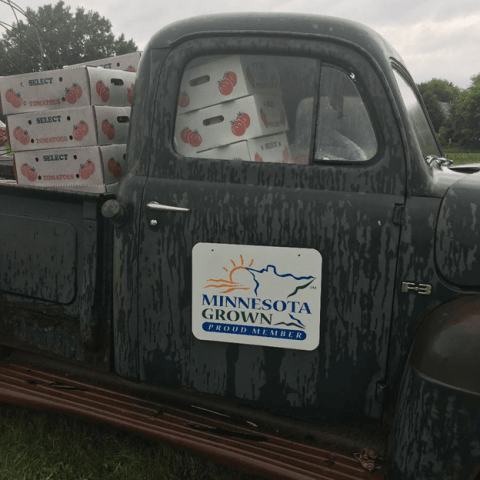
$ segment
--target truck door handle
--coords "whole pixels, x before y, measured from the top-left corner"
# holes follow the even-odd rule
[[[150,202],[146,205],[148,209],[158,212],[178,212],[176,213],[185,212],[190,212],[190,209],[186,208],[169,206],[160,204],[159,203],[154,201],[155,202]]]

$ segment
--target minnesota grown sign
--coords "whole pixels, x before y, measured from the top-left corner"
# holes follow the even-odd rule
[[[196,339],[277,347],[302,350],[313,350],[319,345],[320,321],[321,274],[322,261],[320,253],[312,249],[307,249],[200,243],[193,248],[192,328]]]

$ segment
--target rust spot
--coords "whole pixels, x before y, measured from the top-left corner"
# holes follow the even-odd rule
[[[367,447],[363,449],[360,453],[354,453],[354,455],[361,464],[365,469],[371,471],[375,469],[375,460],[377,456],[376,452],[372,449]]]
[[[253,441],[260,442],[268,442],[268,438],[264,436],[256,435],[243,432],[236,431],[215,427],[204,426],[198,425],[190,425],[188,426],[198,431],[210,433],[223,436],[235,438],[240,438]]]
[[[336,461],[336,457],[335,453],[331,452],[326,453],[326,457],[325,462],[326,466],[331,468],[334,467]]]

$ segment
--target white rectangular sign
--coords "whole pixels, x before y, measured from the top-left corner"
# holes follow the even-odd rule
[[[192,285],[192,329],[195,337],[204,340],[274,347],[303,350],[313,350],[318,347],[320,335],[320,308],[322,259],[318,250],[263,246],[197,243],[193,248]]]

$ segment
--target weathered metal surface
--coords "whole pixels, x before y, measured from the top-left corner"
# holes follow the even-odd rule
[[[118,198],[124,205],[122,224],[115,231],[113,258],[114,268],[114,319],[115,366],[117,373],[130,378],[138,378],[139,373],[138,364],[137,304],[138,286],[137,278],[138,270],[138,247],[141,198],[148,171],[148,163],[139,161],[141,157],[148,157],[154,139],[151,132],[155,107],[154,94],[160,69],[169,50],[156,50],[154,55],[148,46],[142,54],[137,74],[133,108],[131,114],[131,124],[137,126],[130,129],[127,151],[128,173],[124,181],[119,184]]]
[[[186,194],[192,203],[192,214],[188,216],[158,215],[159,227],[152,227],[146,222],[146,240],[141,249],[140,300],[140,318],[145,319],[139,325],[142,379],[162,385],[189,386],[200,391],[223,395],[302,417],[353,416],[373,408],[366,403],[375,401],[376,384],[384,377],[388,334],[388,313],[391,304],[386,300],[393,295],[393,282],[382,281],[383,272],[388,272],[392,281],[395,262],[396,237],[389,237],[391,210],[381,211],[375,207],[389,202],[389,198],[374,204],[355,194],[345,196],[310,192],[298,198],[298,193],[251,186],[248,193],[236,186],[221,186],[205,191],[200,184],[190,185]],[[298,352],[241,345],[214,344],[197,340],[191,336],[191,249],[199,240],[226,243],[306,247],[313,244],[324,254],[323,273],[321,339],[320,347],[313,352]],[[156,181],[145,194],[166,201],[158,192],[183,191],[178,184]],[[362,225],[359,221],[366,213],[357,207],[360,202],[381,225]],[[302,217],[302,229],[281,228],[282,219]],[[279,218],[278,223],[265,218]],[[375,247],[375,238],[382,243]],[[344,388],[346,378],[349,386]]]
[[[121,191],[118,198],[139,213],[139,314],[120,316],[116,321],[117,354],[117,372],[124,374],[129,371],[132,358],[140,351],[139,378],[163,385],[181,385],[301,416],[325,417],[343,415],[381,417],[382,399],[377,394],[377,385],[386,375],[387,348],[399,229],[392,221],[394,205],[404,201],[405,171],[400,137],[389,101],[389,94],[372,65],[356,52],[344,46],[326,42],[274,40],[266,38],[234,39],[217,38],[185,43],[169,56],[158,78],[155,115],[150,133],[151,152],[132,151],[142,164],[150,164],[150,176],[143,199],[143,205],[151,201],[193,209],[190,215],[140,213],[138,191],[130,199]],[[379,136],[380,149],[376,161],[366,165],[307,166],[246,164],[206,160],[180,159],[173,150],[170,139],[181,72],[188,59],[212,50],[231,53],[237,48],[294,55],[313,55],[351,66],[368,101],[383,106],[371,115]],[[192,337],[190,320],[191,272],[191,248],[200,241],[240,244],[305,247],[318,249],[324,257],[321,345],[315,352],[274,351],[266,348],[200,342]],[[128,276],[118,284],[135,284],[137,253],[131,233],[120,229],[115,243],[123,248],[118,267]],[[137,91],[137,98],[153,96],[150,91]],[[158,222],[156,227],[149,226],[153,214]],[[118,297],[120,305],[129,300]]]
[[[82,291],[79,310],[80,330],[80,336],[82,344],[87,350],[96,351],[99,347],[99,339],[98,331],[101,314],[95,295],[97,288],[97,282],[103,282],[104,280],[99,273],[97,262],[101,262],[101,251],[99,248],[99,237],[97,217],[97,202],[89,202],[85,201],[83,207],[83,239],[82,252],[83,256]]]
[[[480,236],[479,232],[480,218],[480,174],[476,173],[465,177],[450,187],[443,200],[439,213],[435,247],[437,265],[444,279],[456,285],[466,287],[480,287]]]
[[[150,42],[152,49],[169,48],[187,40],[192,37],[200,38],[211,37],[213,32],[223,39],[245,35],[276,35],[283,39],[292,36],[310,38],[348,43],[355,48],[362,49],[370,55],[382,66],[384,70],[388,70],[390,56],[400,59],[398,54],[391,45],[376,32],[368,27],[346,19],[317,15],[273,13],[268,14],[255,12],[256,13],[241,13],[197,16],[168,25],[154,35]]]
[[[40,351],[61,357],[74,358],[81,361],[85,361],[85,356],[81,346],[78,334],[78,318],[66,315],[63,307],[59,305],[39,305],[35,302],[30,304],[20,297],[14,301],[0,298],[0,344],[22,349]]]
[[[33,351],[40,351],[73,359],[106,369],[110,362],[111,286],[112,227],[98,213],[102,198],[97,195],[82,194],[44,189],[20,188],[2,184],[0,188],[0,216],[2,220],[0,260],[0,343]],[[101,344],[102,348],[94,354]]]
[[[389,348],[388,374],[387,381],[389,386],[391,406],[393,407],[399,388],[406,361],[419,325],[426,315],[443,303],[457,297],[458,293],[449,288],[439,276],[435,263],[435,234],[436,224],[441,198],[415,197],[409,197],[406,202],[404,220],[399,249],[397,273],[397,283],[392,314],[391,338]],[[414,290],[402,292],[402,282],[411,282],[417,284],[427,284],[431,286],[431,295],[423,295]]]
[[[0,223],[2,227],[0,231],[0,290],[7,292],[64,304],[70,303],[75,297],[77,288],[76,255],[77,236],[74,227],[68,222],[17,215],[0,214]]]
[[[453,289],[441,278],[436,264],[435,251],[437,220],[443,195],[450,185],[459,179],[458,175],[434,171],[433,176],[437,198],[407,198],[405,216],[400,246],[397,278],[399,282],[396,291],[393,313],[389,360],[390,418],[394,416],[396,425],[390,448],[395,457],[392,475],[404,479],[449,479],[468,478],[473,480],[475,468],[479,468],[478,451],[478,402],[473,395],[458,389],[467,387],[471,389],[477,382],[476,370],[478,346],[478,335],[474,330],[469,334],[463,330],[469,326],[475,326],[478,297],[473,291],[470,296],[455,300],[462,292]],[[430,285],[430,295],[425,295],[414,290],[402,291],[401,285],[403,281]],[[413,366],[404,367],[413,343],[415,348],[412,354]],[[415,368],[425,371],[429,378],[420,375]],[[462,223],[466,216],[459,212],[458,220]]]
[[[404,480],[442,480],[477,479],[480,465],[480,396],[454,389],[437,382],[419,373],[413,366],[409,366],[405,376],[395,421],[393,467],[391,471],[392,477]]]
[[[324,480],[385,479],[384,471],[381,467],[381,460],[375,460],[376,468],[371,472],[364,468],[357,458],[362,453],[342,449],[335,445],[322,444],[312,441],[300,441],[284,438],[258,425],[192,406],[185,408],[160,401],[149,400],[121,389],[89,381],[88,378],[49,372],[35,366],[13,362],[0,363],[0,401],[11,402],[37,408],[72,414],[100,422],[107,423],[125,430],[209,457],[215,460],[266,478],[288,480]]]

